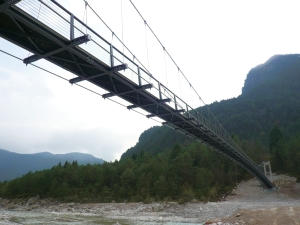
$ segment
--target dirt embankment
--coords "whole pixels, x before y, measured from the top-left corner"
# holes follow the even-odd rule
[[[260,224],[264,225],[283,224],[296,224],[300,225],[300,183],[297,183],[295,178],[283,175],[273,177],[274,182],[278,188],[277,190],[262,190],[257,180],[252,179],[239,185],[237,189],[237,194],[226,198],[230,202],[240,202],[241,204],[240,210],[236,213],[229,217],[221,219],[224,224],[242,224],[253,225]]]

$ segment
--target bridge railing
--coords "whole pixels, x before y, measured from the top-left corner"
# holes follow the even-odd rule
[[[145,90],[157,98],[165,99],[167,98],[172,100],[166,103],[174,110],[184,110],[181,114],[189,118],[194,118],[194,120],[190,120],[189,123],[202,126],[237,151],[246,159],[253,163],[234,141],[213,115],[209,111],[207,114],[209,118],[204,117],[201,111],[207,109],[203,106],[202,109],[196,110],[184,101],[177,95],[162,84],[145,68],[130,50],[121,45],[123,49],[118,48],[111,42],[109,42],[95,31],[84,23],[55,1],[53,0],[21,0],[16,6],[37,20],[46,27],[56,33],[60,37],[65,40],[71,40],[86,34],[91,35],[92,40],[86,43],[76,47],[85,51],[89,54],[89,58],[86,59],[87,61],[92,60],[98,61],[111,67],[123,64],[128,64],[128,69],[119,71],[123,76],[136,85],[153,84],[152,88]],[[191,134],[186,135],[195,139],[196,137]]]

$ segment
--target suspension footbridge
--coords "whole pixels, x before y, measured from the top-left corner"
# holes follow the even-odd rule
[[[163,124],[205,144],[239,164],[259,180],[264,187],[273,189],[273,185],[259,168],[238,146],[214,117],[208,118],[188,104],[165,85],[155,78],[135,57],[125,45],[126,53],[115,46],[101,35],[54,0],[0,0],[0,36],[5,39],[29,51],[33,54],[22,61],[26,64],[32,64],[40,59],[44,59],[78,76],[68,81],[72,84],[79,84],[84,81],[89,82],[107,92],[101,96],[105,98],[119,97],[128,103],[127,108],[131,110],[139,108],[147,112],[146,118],[159,118]],[[41,5],[44,7],[41,12]]]

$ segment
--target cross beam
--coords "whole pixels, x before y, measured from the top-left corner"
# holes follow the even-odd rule
[[[175,124],[175,125],[179,124],[184,123],[187,121],[192,121],[196,119],[194,118],[186,118],[186,121],[182,121],[174,122],[170,123],[172,122],[162,122],[162,125]],[[202,124],[198,124],[200,125],[193,125],[196,127],[200,127],[200,128],[205,126]]]
[[[70,49],[83,43],[85,43],[91,40],[91,36],[89,35],[83,35],[83,36],[76,38],[60,48],[57,49],[44,54],[35,54],[31,56],[24,59],[23,61],[26,65],[36,61],[43,58],[46,58],[53,55],[63,51],[66,50],[70,50]]]
[[[141,107],[145,107],[154,105],[164,103],[169,102],[172,100],[169,98],[165,99],[162,99],[157,101],[157,103],[154,103],[142,105],[131,105],[127,106],[127,110],[128,108],[129,110],[135,108]]]
[[[173,112],[162,114],[152,114],[146,115],[147,118],[156,117],[157,116],[158,117],[162,116],[171,115],[183,112],[185,112],[185,110],[183,109],[179,110],[174,110]]]
[[[108,74],[115,72],[116,72],[127,69],[128,67],[128,65],[126,64],[120,64],[122,65],[114,66],[112,67],[105,72],[103,73],[88,77],[85,78],[81,77],[77,77],[69,80],[69,83],[73,84],[76,83],[83,81],[91,80],[92,79]]]
[[[118,96],[130,93],[137,91],[148,89],[153,87],[153,85],[151,84],[148,84],[140,86],[139,87],[130,91],[121,92],[117,93],[112,93],[114,92],[107,93],[102,95],[103,98],[107,98],[115,96]]]

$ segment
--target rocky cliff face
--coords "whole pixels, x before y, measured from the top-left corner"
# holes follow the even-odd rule
[[[261,89],[265,87],[271,87],[272,84],[282,85],[285,87],[294,86],[294,82],[299,81],[300,77],[300,54],[291,54],[289,55],[276,55],[272,57],[263,64],[259,65],[254,68],[250,70],[245,81],[244,87],[242,89],[242,95],[249,93],[258,89]]]

